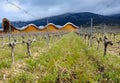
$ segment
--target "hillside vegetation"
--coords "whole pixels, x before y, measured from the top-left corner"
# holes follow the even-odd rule
[[[0,83],[6,82],[7,83],[119,83],[120,81],[120,57],[108,54],[108,55],[104,56],[102,51],[98,50],[97,52],[93,45],[92,49],[91,47],[86,46],[85,42],[83,42],[82,38],[77,35],[74,33],[70,33],[65,35],[59,39],[54,39],[53,41],[52,37],[48,46],[46,46],[46,41],[42,39],[42,40],[32,43],[31,49],[32,53],[32,57],[26,58],[25,49],[26,51],[26,46],[23,44],[19,44],[16,46],[15,53],[15,64],[11,64],[10,49],[9,47],[1,48],[0,49]]]

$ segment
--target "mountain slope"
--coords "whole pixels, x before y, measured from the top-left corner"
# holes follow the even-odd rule
[[[56,16],[48,17],[42,19],[38,19],[33,21],[21,22],[22,21],[16,22],[12,22],[12,24],[13,24],[17,27],[21,27],[27,25],[27,24],[31,24],[31,23],[36,25],[39,26],[44,25],[44,27],[47,23],[47,19],[49,23],[53,23],[57,25],[63,25],[67,23],[67,22],[71,22],[78,26],[82,25],[86,25],[89,26],[90,24],[90,19],[93,18],[94,20],[94,25],[100,24],[103,23],[111,25],[112,23],[112,25],[116,24],[120,25],[120,14],[113,15],[107,16],[97,14],[86,12],[82,12],[84,13],[68,13]]]
[[[120,14],[114,14],[109,16],[113,17],[117,19],[120,19]]]
[[[61,15],[51,17],[38,20],[34,21],[31,22],[34,23],[37,25],[37,21],[42,22],[40,23],[44,25],[46,24],[46,22],[47,18],[51,24],[52,23],[59,25],[63,25],[68,22],[71,22],[78,26],[82,25],[80,24],[85,24],[89,22],[91,18],[95,18],[94,19],[103,17],[105,17],[100,15],[89,13],[69,13]],[[44,20],[45,23],[42,23]]]
[[[57,25],[63,25],[68,22],[71,22],[78,26],[83,25],[90,25],[90,19],[93,18],[94,19],[94,23],[95,25],[103,23],[108,24],[120,24],[120,19],[116,17],[110,16],[105,16],[97,14],[86,12],[82,13],[68,13],[61,15],[49,17],[45,18],[32,21],[26,22],[25,23],[25,24],[29,24],[32,23],[38,26],[42,25],[46,25],[47,23],[47,19],[49,23],[53,23]]]

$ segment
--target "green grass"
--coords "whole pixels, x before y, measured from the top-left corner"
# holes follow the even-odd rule
[[[8,83],[34,83],[33,76],[31,74],[27,73],[21,73],[16,76],[11,78]]]
[[[14,82],[21,83],[62,83],[60,82],[69,83],[104,83],[102,82],[108,83],[112,82],[117,83],[119,83],[120,79],[120,57],[109,54],[105,56],[103,56],[103,52],[101,50],[97,51],[96,52],[96,47],[94,46],[91,48],[87,46],[86,45],[83,41],[82,38],[78,37],[77,35],[73,33],[69,33],[69,34],[63,36],[63,37],[56,41],[53,41],[54,38],[51,38],[50,45],[48,46],[46,46],[46,42],[43,38],[42,40],[38,42],[38,41],[31,44],[31,48],[32,56],[28,58],[24,57],[26,56],[25,51],[26,53],[26,47],[24,44],[20,44],[16,46],[15,59],[15,65],[11,65],[11,59],[9,54],[10,52],[4,50],[3,55],[0,54],[0,58],[4,59],[0,61],[0,71],[1,75],[0,76],[0,80],[2,80],[2,76],[4,73],[8,76],[7,77],[6,79],[8,83],[16,83]],[[100,71],[103,66],[104,68],[104,69],[101,73]],[[45,52],[41,52],[41,50],[44,50],[45,48]],[[9,71],[9,73],[6,73],[6,71]],[[3,69],[7,68],[6,69],[6,70]],[[36,55],[37,53],[37,57]]]
[[[11,60],[9,59],[3,59],[5,60],[1,60],[0,63],[0,69],[3,68],[10,68],[11,66]]]

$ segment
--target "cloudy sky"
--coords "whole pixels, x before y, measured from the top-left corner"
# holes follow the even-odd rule
[[[1,10],[0,15],[0,21],[5,17],[9,19],[10,20],[14,21],[23,20],[21,21],[26,20],[24,21],[28,20],[32,20],[40,18],[44,18],[45,17],[57,15],[66,13],[83,12],[91,12],[100,14],[104,15],[115,14],[120,13],[120,0],[0,0],[0,7],[1,5],[0,10]],[[12,5],[16,5],[18,7],[16,7]],[[25,13],[25,12],[29,13],[29,15]],[[20,9],[19,8],[19,7],[23,9],[22,10]],[[13,4],[10,4],[11,3]]]

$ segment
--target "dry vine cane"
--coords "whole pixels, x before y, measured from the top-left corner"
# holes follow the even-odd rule
[[[108,45],[113,45],[112,41],[109,41],[107,37],[105,35],[104,40],[104,55],[105,57]]]
[[[26,57],[31,57],[31,54],[30,47],[33,42],[35,42],[35,39],[31,40],[25,41],[23,40],[22,42],[26,44],[27,48],[27,52],[28,56]]]
[[[9,45],[10,49],[11,47],[11,52],[12,64],[14,64],[14,55],[16,43],[16,40],[13,41],[15,42],[10,42]]]
[[[116,40],[116,35],[118,34],[114,33],[113,32],[114,40],[115,42]]]
[[[4,48],[4,37],[2,36],[0,37],[2,40],[1,39],[2,43],[1,41],[1,47]]]
[[[120,40],[116,42],[118,45],[118,49],[120,49]],[[118,55],[120,56],[120,50]]]
[[[86,33],[85,32],[84,37],[85,42],[87,45],[87,38],[88,34]]]
[[[100,38],[96,38],[97,42],[97,50],[99,50],[100,42],[102,42],[102,38],[98,37]]]

